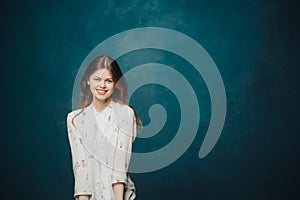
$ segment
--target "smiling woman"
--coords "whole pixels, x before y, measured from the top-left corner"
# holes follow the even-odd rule
[[[101,56],[95,58],[87,67],[81,81],[82,98],[80,105],[80,109],[70,112],[67,117],[69,143],[70,143],[75,181],[74,197],[78,200],[97,200],[95,199],[112,200],[135,199],[135,188],[133,183],[128,175],[128,170],[130,162],[132,146],[136,136],[136,125],[140,123],[133,109],[126,103],[126,84],[121,71],[117,62],[108,56]]]
[[[93,96],[93,103],[97,111],[101,112],[107,105],[111,100],[114,89],[114,85],[115,85],[110,72],[107,68],[103,68],[105,69],[99,69],[92,74],[87,82],[87,83],[90,87],[90,90]]]
[[[81,100],[80,107],[83,108],[90,104],[94,100],[95,96],[94,95],[95,87],[99,89],[104,86],[108,87],[113,86],[111,89],[112,95],[108,96],[107,102],[111,100],[112,97],[114,101],[123,104],[127,104],[126,99],[127,92],[126,83],[121,70],[117,62],[108,56],[99,56],[94,59],[88,66],[85,71],[80,84],[83,96]],[[102,79],[110,79],[105,81],[106,85],[99,85],[103,83]],[[91,82],[94,84],[90,87]],[[107,83],[110,81],[111,85]]]

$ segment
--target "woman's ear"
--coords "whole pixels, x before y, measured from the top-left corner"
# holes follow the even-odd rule
[[[87,81],[87,85],[90,85],[90,83],[91,82]]]

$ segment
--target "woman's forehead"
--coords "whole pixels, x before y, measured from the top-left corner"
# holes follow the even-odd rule
[[[112,78],[112,76],[110,70],[106,69],[108,68],[102,68],[104,69],[99,69],[94,72],[91,76],[95,76],[103,78]]]

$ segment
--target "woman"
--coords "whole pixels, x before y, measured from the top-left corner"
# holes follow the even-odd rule
[[[72,156],[73,169],[75,181],[74,197],[78,200],[112,200],[135,199],[135,187],[128,175],[128,169],[131,156],[132,144],[136,135],[136,125],[139,120],[135,116],[135,112],[126,102],[126,84],[122,77],[122,73],[116,61],[107,56],[101,56],[95,58],[88,66],[81,81],[82,98],[79,109],[69,113],[67,117],[68,133]]]

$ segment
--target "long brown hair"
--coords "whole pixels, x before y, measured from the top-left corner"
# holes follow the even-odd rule
[[[127,85],[122,72],[116,60],[108,56],[99,56],[95,58],[94,58],[90,64],[87,67],[82,78],[80,83],[82,94],[82,96],[79,107],[81,108],[81,111],[77,114],[76,114],[72,120],[73,126],[74,124],[74,118],[78,116],[84,109],[86,107],[92,102],[93,98],[89,85],[87,83],[91,75],[96,71],[100,69],[104,69],[105,68],[109,70],[112,76],[113,81],[116,85],[114,91],[112,95],[112,99],[117,102],[125,105],[129,105],[126,101],[127,93]],[[138,125],[142,125],[142,124],[135,111],[134,111]]]
[[[108,56],[100,56],[95,58],[94,58],[90,64],[87,67],[85,71],[80,84],[82,93],[82,98],[80,104],[80,108],[84,108],[88,106],[92,101],[93,100],[93,96],[87,83],[91,75],[96,71],[100,69],[104,69],[105,68],[109,70],[112,75],[113,82],[116,84],[115,87],[113,95],[113,100],[123,104],[127,104],[126,102],[127,90],[126,83],[124,78],[122,78],[123,75],[118,64],[115,60]]]

